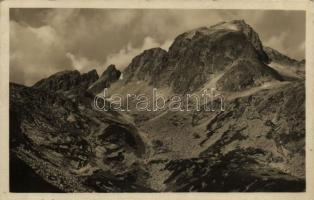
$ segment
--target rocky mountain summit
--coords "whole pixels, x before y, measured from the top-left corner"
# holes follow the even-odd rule
[[[68,97],[75,97],[85,92],[88,87],[97,80],[99,79],[99,77],[96,70],[92,70],[86,73],[82,74],[77,70],[72,70],[74,71],[62,71],[52,75],[47,78],[41,80],[36,83],[31,87],[33,88],[41,90],[50,91],[58,93],[62,93]]]
[[[113,65],[108,66],[99,77],[95,70],[82,74],[77,71],[63,71],[44,79],[29,87],[10,82],[10,173],[15,174],[17,169],[26,171],[19,176],[11,176],[11,192],[34,191],[26,185],[20,185],[23,174],[34,179],[39,183],[46,182],[48,186],[40,192],[190,192],[292,192],[305,190],[305,99],[304,62],[295,60],[269,47],[264,47],[256,31],[242,20],[235,20],[188,31],[177,36],[168,51],[158,48],[147,49],[133,58],[125,70],[121,72]],[[93,105],[94,96],[107,87],[111,93],[124,94],[148,94],[155,86],[168,101],[173,95],[199,94],[202,89],[215,88],[224,96],[225,109],[205,110],[206,104],[202,104],[200,110],[194,109],[187,112],[167,110],[161,112],[137,111],[122,112],[110,109],[105,112],[97,110]],[[17,168],[16,163],[23,163],[23,167]]]
[[[80,74],[80,72],[76,70],[72,71],[65,71],[59,72],[45,79],[43,79],[37,82],[33,87],[34,88],[44,90],[57,91],[55,92],[61,91],[65,91],[73,89],[79,87],[83,89],[84,89],[97,80],[99,77],[96,70],[92,70],[89,72],[84,74]]]
[[[248,78],[241,75],[240,80],[235,80],[237,82],[229,84],[236,84],[240,82],[245,82],[246,87],[252,87],[269,80],[282,80],[279,74],[265,65],[269,60],[267,54],[263,51],[263,47],[258,35],[251,27],[242,20],[236,20],[229,22],[225,22],[209,27],[203,27],[186,32],[176,37],[168,52],[159,48],[150,49],[135,57],[125,71],[126,83],[129,83],[131,79],[138,80],[144,80],[156,87],[169,86],[177,93],[182,93],[194,91],[198,89],[211,79],[213,75],[222,73],[226,71],[242,71],[246,74],[246,68],[234,63],[251,63],[257,73],[255,75],[254,80],[241,80],[241,78]],[[227,79],[226,75],[220,79]],[[233,70],[233,66],[238,69]],[[233,81],[233,79],[227,81]]]
[[[109,65],[105,71],[102,74],[97,81],[96,81],[91,85],[89,87],[87,91],[93,93],[91,94],[96,94],[102,92],[104,88],[109,88],[111,84],[118,80],[120,77],[121,73],[120,71],[116,69],[115,65]]]

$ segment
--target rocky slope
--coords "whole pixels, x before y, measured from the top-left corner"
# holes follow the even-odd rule
[[[304,83],[293,83],[276,89],[261,91],[253,95],[234,99],[227,103],[226,111],[222,112],[219,111],[214,114],[205,112],[199,112],[194,115],[192,119],[193,123],[191,130],[203,123],[204,119],[210,119],[206,125],[202,132],[197,132],[199,138],[195,139],[204,149],[200,148],[190,147],[189,151],[196,151],[200,152],[196,158],[188,158],[170,161],[163,170],[170,170],[171,174],[166,180],[167,190],[184,191],[226,191],[282,191],[286,190],[293,191],[303,191],[305,184],[304,180],[305,176],[304,166],[305,154],[305,145],[304,141],[305,133],[305,112],[304,107],[305,98]]]
[[[284,55],[278,51],[269,47],[264,47],[265,51],[270,59],[270,61],[271,61],[269,65],[280,73],[285,80],[305,79],[305,61],[304,59],[299,61],[291,58],[285,55]]]
[[[304,67],[305,61],[304,59],[300,61],[297,60],[289,57],[270,47],[264,47],[264,50],[265,52],[268,56],[271,62],[274,62],[279,63],[288,67]]]
[[[142,162],[141,158],[145,153],[145,146],[135,127],[123,118],[119,113],[113,112],[102,112],[94,110],[92,106],[69,98],[58,90],[59,93],[53,92],[54,88],[61,88],[52,84],[52,90],[45,88],[45,90],[37,89],[38,84],[33,87],[27,87],[15,84],[10,84],[10,140],[11,154],[24,162],[28,165],[45,180],[61,190],[69,192],[98,191],[106,192],[111,191],[130,191],[135,190],[134,187],[139,190],[148,191],[143,187],[137,186],[137,181],[142,177],[136,174],[141,172],[141,168],[137,167],[138,162]],[[106,183],[97,184],[100,181],[113,181],[120,184],[115,185],[105,185]],[[66,72],[74,76],[64,81],[71,81],[77,76],[71,72]],[[67,88],[73,89],[71,83],[66,82]],[[82,95],[77,98],[83,99]],[[66,84],[61,81],[61,85]]]
[[[12,160],[25,163],[27,171],[32,170],[50,185],[41,191],[88,192],[132,192],[173,191],[178,192],[197,191],[201,192],[228,191],[278,191],[305,191],[305,93],[304,76],[299,76],[298,71],[286,71],[291,68],[303,69],[293,63],[300,63],[270,48],[264,48],[256,32],[242,20],[236,20],[229,22],[224,22],[208,27],[203,27],[183,33],[176,38],[168,51],[158,48],[149,49],[134,57],[129,65],[123,72],[123,80],[120,72],[111,64],[99,78],[95,70],[82,75],[77,71],[67,71],[58,73],[40,81],[31,87],[10,83],[10,146]],[[104,112],[96,110],[93,106],[93,97],[108,86],[111,94],[147,94],[150,99],[153,87],[158,88],[159,93],[168,100],[174,95],[182,96],[188,93],[198,95],[202,89],[217,88],[218,92],[224,96],[224,111],[216,106],[210,111],[204,109],[207,104],[202,104],[199,111],[194,108],[185,112],[165,110],[157,112],[137,111],[122,112],[111,110]],[[215,97],[214,102],[219,105],[221,99]],[[134,107],[134,101],[129,103]],[[279,63],[280,67],[272,64]]]

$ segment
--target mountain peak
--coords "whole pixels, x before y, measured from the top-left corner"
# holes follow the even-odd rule
[[[219,36],[224,33],[233,32],[238,32],[244,34],[248,40],[253,46],[257,52],[258,56],[261,61],[265,63],[269,63],[269,59],[266,53],[264,52],[262,43],[258,35],[252,27],[243,20],[233,20],[227,22],[223,21],[208,27],[206,26],[200,27],[184,33],[179,36],[178,38],[192,39],[200,35],[215,37]]]
[[[124,72],[126,82],[137,80],[146,81],[150,84],[156,87],[160,87],[164,86],[171,87],[175,93],[184,93],[190,91],[194,91],[199,88],[211,79],[213,74],[221,74],[231,67],[233,63],[240,59],[251,61],[247,63],[257,63],[262,69],[257,71],[266,71],[267,75],[269,70],[264,70],[265,66],[264,64],[269,62],[268,55],[264,52],[262,43],[254,29],[243,20],[234,20],[227,22],[221,22],[212,26],[207,27],[205,26],[183,33],[176,37],[174,41],[170,47],[168,52],[160,48],[155,48],[146,50],[134,58]],[[264,76],[264,72],[259,74]],[[276,78],[269,74],[270,77]],[[252,84],[245,87],[253,86]]]
[[[102,77],[109,73],[117,71],[119,71],[115,68],[117,67],[113,64],[110,64],[102,74],[101,77]]]
[[[248,28],[251,28],[250,25],[249,25],[243,20],[231,20],[233,21],[226,22],[224,21],[211,26],[210,27],[210,28],[215,29],[222,28],[226,29],[230,29],[238,31],[241,31]]]
[[[111,84],[112,83],[116,81],[120,78],[121,72],[118,70],[117,70],[115,65],[111,64],[106,69],[102,74],[99,79],[92,84],[88,89],[88,93],[89,92],[93,94],[96,94],[100,92],[105,88],[109,87]]]
[[[86,89],[88,86],[99,78],[97,73],[96,70],[92,70],[86,73],[82,74],[77,70],[66,70],[54,74],[50,76],[35,83],[33,87],[37,89],[41,89],[49,91],[65,91],[70,90],[75,88],[79,88]]]
[[[157,47],[158,48],[153,48],[146,50],[145,50],[140,54],[132,59],[131,63],[128,66],[125,71],[126,78],[125,78],[127,82],[133,78],[135,78],[139,80],[149,80],[151,83],[156,84],[155,80],[157,76],[158,76],[165,66],[164,63],[166,62],[167,58],[167,51],[161,48]]]
[[[269,59],[266,53],[264,52],[262,43],[258,35],[253,28],[242,19],[243,20],[231,20],[233,21],[219,23],[211,27],[211,28],[216,29],[228,29],[230,30],[242,32],[247,38],[251,43],[257,51],[261,60],[265,63],[269,63]]]

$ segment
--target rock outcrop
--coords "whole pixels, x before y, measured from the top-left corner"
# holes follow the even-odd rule
[[[93,94],[97,94],[103,91],[104,88],[106,88],[110,87],[111,84],[118,80],[119,80],[121,73],[120,71],[116,69],[115,65],[109,65],[105,71],[102,74],[97,81],[96,81],[91,85],[89,87],[87,91]]]
[[[164,78],[159,75],[165,70],[166,70],[167,64],[166,66],[167,58],[167,52],[164,50],[160,48],[151,48],[153,49],[146,50],[139,55],[133,58],[131,62],[128,66],[124,72],[125,78],[124,78],[126,82],[128,82],[132,80],[142,80],[147,81],[151,84],[156,85],[161,85]]]

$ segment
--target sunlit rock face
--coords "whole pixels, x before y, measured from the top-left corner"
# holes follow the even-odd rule
[[[243,62],[250,62],[254,71],[258,71],[254,78],[260,80],[255,80],[246,87],[255,86],[258,81],[262,82],[264,75],[270,79],[275,80],[280,79],[280,76],[265,66],[269,60],[267,54],[263,51],[263,47],[258,35],[248,24],[241,20],[237,20],[229,22],[225,22],[209,27],[202,27],[184,33],[176,37],[168,52],[159,48],[150,49],[135,57],[125,71],[127,77],[127,81],[134,79],[147,81],[154,86],[158,87],[167,86],[172,88],[174,92],[183,93],[194,91],[202,86],[207,82],[211,80],[212,75],[221,73],[233,67],[235,62],[239,60],[246,60]],[[245,82],[247,85],[247,80],[238,80],[238,82]],[[246,67],[241,67],[235,70],[241,70]]]

